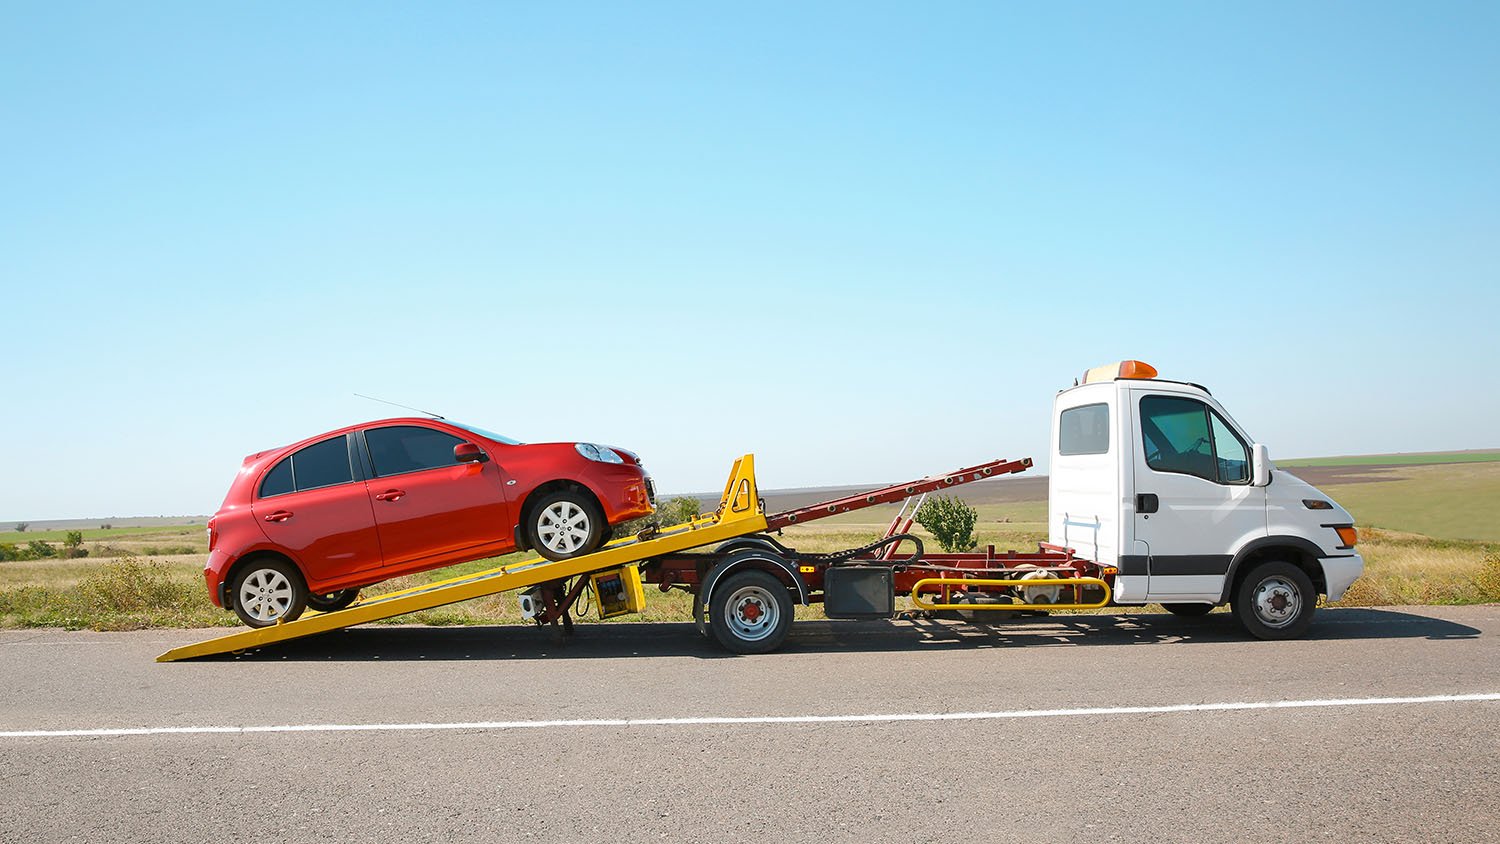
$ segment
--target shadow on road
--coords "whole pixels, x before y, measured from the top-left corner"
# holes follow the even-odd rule
[[[325,661],[419,660],[505,660],[578,658],[683,656],[699,658],[734,658],[688,623],[580,624],[573,638],[559,645],[549,630],[521,626],[441,627],[374,626],[346,629],[239,654],[206,659]],[[1071,646],[1178,645],[1244,642],[1250,639],[1228,613],[1216,613],[1196,619],[1163,614],[1081,615],[1000,619],[989,625],[927,620],[879,622],[798,621],[781,651],[790,653],[861,652],[899,652]],[[1481,635],[1479,629],[1441,619],[1388,609],[1329,608],[1321,610],[1305,640],[1365,640],[1419,638],[1433,640],[1468,640]]]

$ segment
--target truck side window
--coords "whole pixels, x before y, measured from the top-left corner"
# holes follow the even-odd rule
[[[1062,411],[1059,417],[1059,454],[1066,455],[1106,454],[1109,447],[1109,409],[1107,404],[1099,403],[1070,408]]]
[[[1140,400],[1142,440],[1148,467],[1156,471],[1189,474],[1220,484],[1243,484],[1249,481],[1248,448],[1226,423],[1203,403],[1189,398],[1166,396],[1146,396]]]
[[[1210,412],[1211,423],[1220,484],[1244,484],[1250,481],[1248,450],[1245,444],[1216,413]]]

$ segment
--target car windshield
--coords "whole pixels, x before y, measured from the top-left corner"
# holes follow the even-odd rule
[[[475,426],[451,420],[444,420],[451,424],[486,438],[502,443],[512,445],[523,445],[521,441]]]

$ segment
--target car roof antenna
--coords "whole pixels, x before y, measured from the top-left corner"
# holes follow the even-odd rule
[[[355,396],[366,399],[413,411],[427,415],[440,420],[445,420],[444,416],[406,405],[378,398],[357,393],[353,393]]]

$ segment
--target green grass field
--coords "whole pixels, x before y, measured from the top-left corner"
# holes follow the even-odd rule
[[[1366,573],[1343,600],[1342,605],[1455,604],[1500,601],[1500,462],[1472,460],[1466,462],[1413,464],[1393,468],[1357,470],[1320,487],[1352,511],[1361,529],[1360,549],[1367,561]],[[202,526],[171,526],[84,531],[89,558],[0,562],[0,627],[53,626],[110,630],[170,627],[238,626],[236,617],[210,604],[201,576],[207,548]],[[980,504],[976,537],[980,546],[992,544],[999,550],[1028,550],[1046,538],[1046,502],[1038,500]],[[895,509],[856,512],[788,529],[780,540],[802,551],[823,552],[859,546],[880,537]],[[521,622],[514,595],[499,595],[393,619],[387,623],[488,624]],[[471,573],[521,559],[514,556],[468,563],[402,578],[371,587],[374,594]],[[677,591],[665,595],[648,586],[646,613],[622,620],[688,620],[691,616],[691,597]],[[23,543],[39,539],[60,544],[63,531],[0,534],[0,541]],[[819,608],[799,608],[798,617],[820,617]]]
[[[1457,452],[1429,452],[1311,458],[1275,459],[1276,466],[1288,468],[1312,466],[1325,467],[1348,466],[1367,466],[1418,465],[1468,463],[1484,463],[1500,461],[1500,449]]]

